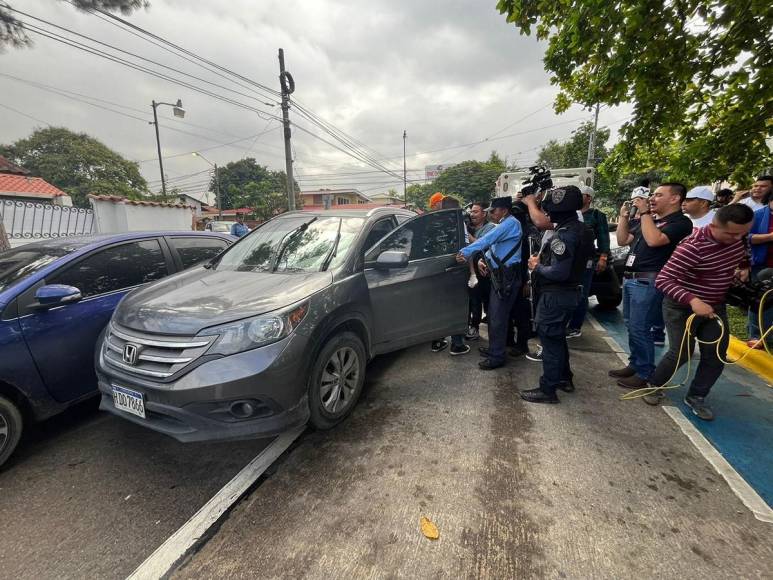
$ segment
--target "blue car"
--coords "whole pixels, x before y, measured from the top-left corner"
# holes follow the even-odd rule
[[[136,232],[132,233],[59,238],[36,242],[0,253],[0,466],[6,461],[18,443],[25,425],[49,418],[75,403],[97,394],[97,380],[94,368],[94,352],[97,338],[108,323],[117,304],[132,289],[213,258],[236,240],[228,234],[196,232]]]

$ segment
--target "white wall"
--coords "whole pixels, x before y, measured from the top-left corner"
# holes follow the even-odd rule
[[[154,231],[158,230],[189,231],[193,229],[193,210],[188,208],[142,205],[134,205],[121,202],[102,200],[91,198],[91,203],[94,211],[96,226],[95,231],[101,233],[115,233],[135,231]]]

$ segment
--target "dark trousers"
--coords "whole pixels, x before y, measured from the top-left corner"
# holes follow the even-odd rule
[[[519,289],[518,294],[511,311],[511,322],[508,334],[508,344],[513,344],[518,349],[522,351],[528,351],[528,339],[533,336],[531,317],[531,307],[528,297],[524,295],[525,282]]]
[[[569,329],[574,330],[580,330],[583,324],[587,311],[589,294],[592,283],[595,270],[594,268],[589,268],[584,271],[582,279],[582,295],[579,303],[573,314],[568,326]]]
[[[489,348],[489,360],[493,363],[498,364],[504,362],[506,357],[506,346],[508,331],[511,319],[510,314],[514,303],[518,296],[518,291],[521,286],[520,277],[516,277],[513,284],[513,287],[508,296],[504,297],[500,297],[494,289],[492,284],[489,297],[488,320]]]
[[[478,281],[478,285],[474,288],[469,289],[470,305],[470,327],[479,328],[484,307],[488,312],[488,307],[490,291],[490,280],[486,277],[479,276]]]
[[[702,317],[696,317],[693,322],[690,340],[682,350],[681,359],[679,359],[679,352],[688,317],[693,313],[690,308],[665,297],[663,304],[663,314],[669,342],[669,350],[657,366],[650,378],[650,383],[655,386],[663,386],[672,376],[677,368],[676,364],[678,359],[681,366],[686,363],[688,350],[692,355],[695,349],[695,337],[703,341],[714,341],[719,337],[720,327],[717,321]],[[687,394],[706,397],[723,371],[724,365],[717,357],[717,349],[715,344],[708,345],[699,344],[700,358],[695,376]],[[726,332],[719,346],[720,355],[725,359],[729,338],[729,326],[725,305],[716,305],[713,309],[724,325]]]
[[[569,351],[566,339],[566,331],[567,325],[578,304],[581,295],[578,289],[555,290],[545,291],[540,293],[536,314],[537,333],[540,339],[542,346],[543,375],[540,379],[540,387],[543,392],[550,394],[554,394],[558,385],[563,382],[571,380],[572,376],[569,359]]]

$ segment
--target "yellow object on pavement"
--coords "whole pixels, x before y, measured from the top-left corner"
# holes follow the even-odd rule
[[[439,537],[439,531],[436,525],[426,517],[421,517],[420,524],[421,530],[424,536],[431,540],[437,540]]]

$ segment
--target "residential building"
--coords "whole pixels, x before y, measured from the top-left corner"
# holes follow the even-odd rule
[[[0,155],[0,200],[23,202],[46,203],[63,206],[72,206],[72,199],[68,194],[38,177],[31,177],[29,171],[15,164]]]
[[[317,190],[301,191],[300,195],[304,208],[317,207],[321,208],[345,205],[350,205],[367,204],[372,203],[369,198],[356,189],[321,189]]]

